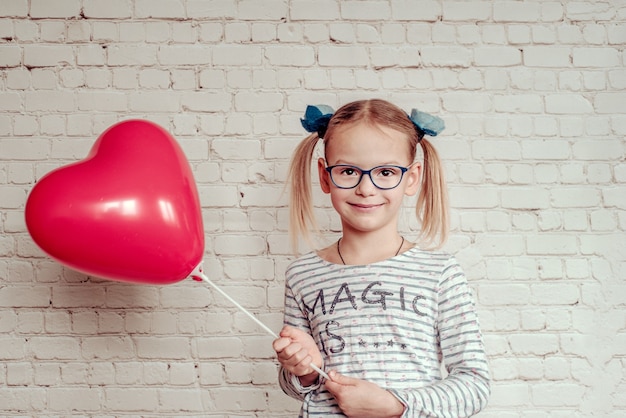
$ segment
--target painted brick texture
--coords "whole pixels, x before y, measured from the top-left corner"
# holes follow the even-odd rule
[[[190,161],[200,194],[206,238],[205,270],[224,290],[275,331],[280,330],[284,268],[292,258],[287,237],[288,210],[283,188],[291,152],[304,134],[298,120],[307,104],[325,103],[334,107],[359,98],[384,97],[409,111],[413,106],[444,117],[448,129],[434,141],[445,162],[451,197],[453,236],[445,248],[458,255],[475,293],[494,380],[491,401],[481,418],[626,416],[626,81],[626,15],[621,2],[572,1],[236,0],[0,0],[0,416],[163,417],[295,417],[299,405],[279,390],[270,337],[211,288],[190,279],[168,286],[141,286],[88,277],[53,262],[33,243],[24,224],[24,203],[35,182],[52,169],[84,158],[99,134],[118,120],[141,117],[158,123],[174,135]],[[321,226],[335,234],[340,224],[324,194],[315,192]],[[401,226],[406,237],[415,237],[418,225],[411,219]]]

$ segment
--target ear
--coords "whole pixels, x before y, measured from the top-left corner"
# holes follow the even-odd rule
[[[321,188],[324,193],[329,194],[331,189],[330,179],[330,175],[325,168],[326,166],[324,158],[318,158],[318,171],[320,184]]]
[[[414,162],[409,168],[405,175],[407,177],[407,181],[405,191],[405,195],[409,196],[413,196],[419,191],[421,184],[422,164],[418,162]]]

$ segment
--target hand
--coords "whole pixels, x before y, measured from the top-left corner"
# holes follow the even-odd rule
[[[301,382],[305,387],[313,384],[318,377],[318,373],[309,366],[313,363],[321,369],[323,366],[322,356],[316,344],[311,335],[294,327],[286,326],[280,331],[280,337],[273,342],[273,347],[277,354],[278,362],[288,371],[296,376],[300,377]]]
[[[345,415],[351,418],[397,418],[401,417],[404,411],[405,407],[394,395],[375,384],[370,382],[341,375],[332,370],[329,374],[331,380],[326,380],[325,385],[328,391],[334,396],[338,403],[339,407]]]

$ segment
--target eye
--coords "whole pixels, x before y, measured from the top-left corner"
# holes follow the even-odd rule
[[[376,176],[385,177],[390,177],[399,175],[400,170],[394,167],[378,167],[380,168],[376,169],[375,174]]]
[[[338,172],[342,175],[347,176],[351,176],[358,175],[358,171],[353,167],[342,167],[340,171]]]

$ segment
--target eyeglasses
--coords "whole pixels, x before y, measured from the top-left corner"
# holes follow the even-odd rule
[[[351,189],[357,187],[360,183],[364,175],[368,175],[373,185],[379,189],[386,190],[396,188],[402,180],[404,173],[410,168],[393,165],[385,165],[377,166],[369,170],[364,170],[356,166],[340,164],[324,168],[330,175],[331,180],[336,187],[343,189]]]

